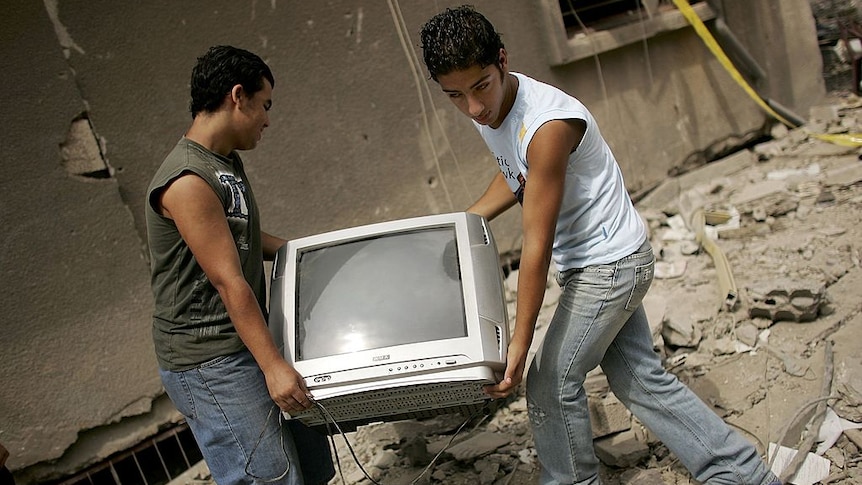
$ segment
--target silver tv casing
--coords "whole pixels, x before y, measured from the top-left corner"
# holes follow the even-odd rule
[[[472,413],[487,405],[489,398],[482,390],[483,385],[497,382],[505,369],[509,332],[508,318],[501,266],[495,242],[487,222],[483,217],[465,211],[396,220],[338,230],[291,240],[279,250],[273,264],[270,297],[269,329],[286,360],[304,377],[307,387],[319,405],[291,417],[311,426],[322,426],[333,420],[343,429],[354,429],[358,425],[379,421],[429,417],[451,412]],[[454,227],[467,329],[466,337],[453,338],[391,346],[299,361],[295,360],[297,268],[302,252],[383,235],[438,227]],[[404,325],[410,325],[410,311],[406,309]]]

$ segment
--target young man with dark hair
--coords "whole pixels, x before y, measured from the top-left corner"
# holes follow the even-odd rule
[[[285,240],[261,231],[258,208],[238,151],[254,149],[268,124],[275,80],[268,66],[256,54],[230,46],[215,46],[197,60],[191,79],[191,126],[163,162],[147,190],[146,215],[154,300],[153,336],[161,378],[167,393],[189,424],[215,481],[220,484],[252,484],[263,480],[270,483],[320,485],[335,475],[326,437],[295,422],[282,423],[280,410],[298,412],[312,406],[302,376],[282,357],[267,328],[264,260],[271,260]]]
[[[502,381],[485,389],[492,398],[509,396],[521,381],[543,297],[550,262],[554,261],[563,290],[556,312],[526,377],[528,413],[542,470],[542,484],[600,484],[584,385],[586,374],[600,364],[615,395],[666,444],[700,483],[732,485],[778,483],[750,443],[728,426],[693,393],[664,368],[653,347],[650,328],[641,302],[653,279],[654,258],[645,227],[626,190],[620,168],[589,110],[580,102],[557,88],[509,70],[508,56],[499,35],[489,21],[470,6],[444,10],[424,24],[420,34],[424,60],[431,77],[461,112],[471,118],[501,168],[483,195],[467,210],[492,219],[516,204],[522,205],[523,233],[514,331],[508,347],[507,367]]]

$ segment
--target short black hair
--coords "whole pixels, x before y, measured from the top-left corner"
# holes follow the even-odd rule
[[[264,88],[264,78],[274,87],[275,83],[273,75],[269,67],[259,56],[246,50],[226,45],[211,46],[203,56],[199,57],[192,71],[190,87],[191,98],[189,108],[193,119],[201,112],[213,112],[220,107],[225,97],[235,85],[240,84],[250,96]]]
[[[432,79],[436,82],[438,76],[465,69],[478,65],[483,68],[492,65],[499,65],[499,52],[504,46],[500,36],[488,19],[478,12],[470,5],[464,5],[456,8],[448,8],[431,18],[422,28],[420,32],[421,45],[425,64]]]

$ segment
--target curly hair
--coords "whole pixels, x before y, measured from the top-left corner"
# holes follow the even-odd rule
[[[263,79],[267,79],[274,88],[275,82],[272,72],[265,62],[258,56],[246,50],[230,46],[221,45],[212,47],[202,56],[198,58],[195,66],[192,71],[190,87],[191,98],[189,108],[193,119],[201,112],[212,112],[218,109],[225,97],[235,85],[240,84],[249,96],[263,89]]]
[[[422,28],[420,32],[421,47],[425,64],[432,80],[437,81],[438,76],[465,69],[478,65],[483,68],[499,64],[499,52],[504,46],[500,36],[490,22],[470,5],[464,5],[456,8],[448,8],[431,18]]]

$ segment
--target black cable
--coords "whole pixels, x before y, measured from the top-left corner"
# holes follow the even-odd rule
[[[345,434],[329,411],[318,401],[310,397],[310,399],[315,405],[320,413],[320,417],[324,420],[333,450],[337,466],[342,483],[346,483],[344,479],[340,464],[340,460],[335,449],[335,444],[332,431],[330,427],[330,421],[334,426],[344,441],[356,464],[367,479],[371,481],[373,485],[382,485],[381,483],[373,479],[364,468],[360,462],[353,448]],[[435,463],[450,446],[466,425],[481,413],[484,407],[472,415],[468,417],[457,429],[445,446],[437,453],[431,461],[415,479],[409,485],[415,485],[430,469]],[[488,418],[489,414],[485,414],[483,418],[477,422],[471,431],[476,429],[483,422]]]
[[[285,458],[286,464],[286,468],[284,472],[278,476],[272,479],[259,477],[250,472],[249,468],[252,458],[262,439],[269,421],[273,413],[273,410],[278,408],[274,403],[270,410],[264,423],[257,441],[251,451],[248,458],[244,469],[245,473],[255,479],[268,483],[275,482],[284,478],[290,472],[290,460],[287,452],[284,447],[284,430],[281,429],[284,425],[282,412],[279,412],[278,425],[280,436],[280,440],[281,448]]]

